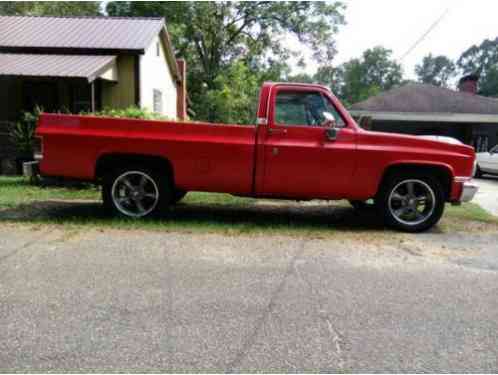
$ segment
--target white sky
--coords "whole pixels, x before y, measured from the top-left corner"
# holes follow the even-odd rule
[[[345,15],[347,25],[340,28],[337,38],[337,44],[338,54],[334,61],[334,66],[355,57],[359,57],[364,50],[379,45],[393,50],[393,56],[398,60],[411,47],[448,8],[449,12],[434,30],[401,62],[407,78],[414,78],[414,66],[421,61],[424,56],[430,53],[436,55],[443,54],[455,60],[471,45],[479,43],[486,38],[498,38],[498,0],[342,0],[348,6]],[[306,71],[312,72],[316,69],[316,65],[308,60]]]

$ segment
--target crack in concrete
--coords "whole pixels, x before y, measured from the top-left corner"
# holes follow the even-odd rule
[[[269,319],[275,308],[277,300],[282,291],[283,291],[288,279],[295,269],[295,261],[302,256],[304,249],[306,240],[302,240],[298,249],[290,261],[286,271],[280,283],[270,297],[270,301],[260,318],[256,321],[254,331],[247,337],[240,350],[233,360],[228,365],[224,373],[233,373],[235,368],[240,365],[255,342],[258,335],[263,327],[265,322]]]
[[[327,327],[331,340],[334,345],[335,353],[331,353],[333,354],[337,361],[337,365],[338,369],[342,372],[344,369],[345,362],[344,357],[344,345],[345,343],[344,336],[334,325],[330,319],[324,307],[323,308],[322,298],[313,286],[311,282],[304,277],[302,275],[296,263],[295,266],[295,272],[298,277],[309,289],[311,294],[315,299],[319,308],[318,315],[327,325]]]

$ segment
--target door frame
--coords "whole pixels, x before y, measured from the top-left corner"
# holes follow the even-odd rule
[[[269,164],[269,160],[266,159],[266,153],[267,141],[272,135],[270,134],[272,130],[295,129],[323,129],[324,134],[326,128],[318,126],[300,125],[289,125],[277,124],[275,120],[276,104],[276,99],[278,94],[283,91],[300,92],[317,92],[324,96],[335,109],[344,122],[344,126],[338,128],[340,133],[343,129],[353,139],[354,147],[356,149],[356,135],[360,131],[358,126],[347,110],[343,106],[339,100],[326,87],[315,85],[293,84],[278,84],[271,87],[267,99],[267,109],[266,124],[259,126],[257,145],[257,153],[256,157],[257,169],[255,176],[255,184],[254,188],[255,196],[264,197],[276,197],[276,195],[264,191],[265,189],[265,179],[267,175]],[[292,195],[287,198],[293,198]]]

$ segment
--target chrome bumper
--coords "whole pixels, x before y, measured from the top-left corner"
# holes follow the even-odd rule
[[[463,183],[462,187],[462,191],[460,199],[460,202],[468,202],[472,200],[476,194],[479,188],[476,184],[471,181],[467,181]]]

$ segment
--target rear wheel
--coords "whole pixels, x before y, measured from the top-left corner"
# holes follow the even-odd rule
[[[386,223],[390,226],[397,229],[408,232],[420,232],[428,229],[435,225],[440,219],[443,213],[445,205],[445,196],[444,191],[439,181],[435,177],[419,174],[400,174],[388,178],[380,192],[378,201],[378,205],[384,216]]]
[[[172,190],[168,179],[157,172],[140,166],[136,166],[116,170],[104,179],[103,190],[103,196],[104,206],[112,213],[119,216],[133,218],[141,218],[155,216],[168,206],[171,199]]]

